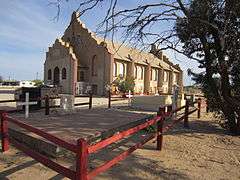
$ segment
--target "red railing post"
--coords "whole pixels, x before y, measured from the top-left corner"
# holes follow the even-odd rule
[[[199,119],[201,116],[201,98],[198,98],[198,102],[197,100],[198,104],[198,112],[197,113]]]
[[[157,115],[162,117],[160,121],[157,122],[157,150],[161,151],[162,150],[163,138],[163,127],[165,112],[165,107],[159,107],[159,112],[158,110]]]
[[[111,90],[109,88],[108,95],[108,108],[111,108]]]
[[[89,94],[89,109],[93,108],[92,107],[92,99],[93,93],[91,91]]]
[[[184,119],[184,126],[185,128],[189,128],[188,118],[189,108],[189,101],[187,98],[186,100],[185,112]]]
[[[9,150],[9,140],[8,127],[7,114],[6,112],[2,112],[1,115],[1,131],[2,141],[1,139],[2,147],[2,152],[4,152],[8,150]]]
[[[45,97],[45,115],[49,115],[50,108],[49,105],[49,97],[47,94]]]
[[[87,142],[83,139],[82,138],[77,140],[77,146],[78,152],[76,156],[76,179],[74,180],[85,180],[89,179],[87,177],[87,171],[88,155],[88,147]]]

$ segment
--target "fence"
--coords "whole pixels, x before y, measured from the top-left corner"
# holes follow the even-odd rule
[[[108,108],[111,108],[111,104],[112,106],[111,102],[118,101],[120,101],[129,99],[130,98],[126,97],[126,95],[124,95],[125,97],[119,95],[115,95],[115,96],[111,94],[111,91],[108,91]]]
[[[77,144],[72,143],[64,141],[52,135],[41,130],[31,126],[11,117],[5,112],[1,112],[1,127],[2,143],[2,147],[3,153],[9,149],[9,139],[13,145],[37,161],[68,178],[76,180],[88,180],[107,170],[120,161],[126,158],[126,157],[152,139],[156,138],[157,142],[157,150],[162,150],[163,134],[171,128],[177,123],[182,120],[184,120],[184,126],[189,128],[188,116],[197,110],[200,118],[201,100],[198,100],[198,108],[194,108],[191,110],[189,110],[189,102],[187,101],[186,105],[175,110],[167,113],[165,113],[165,107],[160,107],[158,112],[156,116],[151,119],[147,120],[141,124],[131,128],[117,133],[106,139],[104,139],[92,145],[88,144],[87,141],[81,138],[77,140]],[[37,152],[14,140],[9,138],[8,133],[8,124],[9,122],[14,124],[20,127],[36,134],[48,140],[49,141],[69,150],[76,154],[76,169],[74,170],[69,169],[51,160],[47,157]],[[111,144],[136,133],[152,125],[156,125],[157,129],[155,133],[151,134],[143,140],[132,146],[130,148],[109,161],[90,171],[88,171],[88,157],[89,155],[102,149]],[[174,119],[171,123],[164,127],[164,119],[169,116],[185,108],[183,117]]]
[[[31,103],[33,101],[38,101],[39,103],[39,100],[41,105],[41,101],[45,101],[45,106],[42,107],[42,106],[39,108],[43,109],[44,107],[45,111],[45,115],[49,115],[50,109],[51,108],[57,108],[61,106],[59,105],[50,105],[50,100],[59,99],[61,98],[59,96],[53,97],[49,97],[47,94],[45,97],[41,98],[40,97],[36,99],[31,99]],[[75,96],[75,98],[78,97],[89,97],[89,101],[87,102],[79,103],[75,103],[74,106],[78,106],[89,105],[89,109],[93,108],[92,107],[92,100],[93,96],[90,92],[88,96]],[[5,103],[9,103],[14,102],[18,103],[19,102],[23,102],[23,100],[2,100],[1,102],[0,100],[0,104]],[[9,110],[5,112],[11,113],[20,112],[24,110],[22,109],[15,109],[13,110]]]

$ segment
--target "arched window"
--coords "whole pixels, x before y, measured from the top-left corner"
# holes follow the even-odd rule
[[[62,79],[65,80],[67,75],[66,72],[67,74],[66,69],[67,68],[63,68],[62,71]]]
[[[143,67],[141,66],[137,66],[137,78],[142,80],[143,78]]]
[[[167,82],[168,80],[168,72],[166,71],[164,71],[164,82]]]
[[[141,67],[141,77],[140,75],[141,79],[142,80],[143,80],[144,74],[144,67]]]
[[[117,75],[117,65],[115,61],[113,64],[113,76],[116,77]]]
[[[154,69],[151,68],[151,75],[150,73],[151,79],[150,77],[151,81],[154,80]]]
[[[120,76],[124,76],[125,70],[124,64],[122,63],[120,63],[119,70],[119,74]]]
[[[92,76],[97,76],[97,58],[95,54],[92,59],[92,65],[91,63],[92,71]]]
[[[52,80],[52,72],[50,68],[48,71],[48,77],[47,75],[48,79],[47,77],[48,80]]]
[[[155,79],[153,80],[157,81],[158,79],[158,70],[155,69]]]
[[[60,83],[60,72],[58,67],[55,67],[54,70],[54,84],[57,85]]]
[[[156,69],[151,69],[151,80],[153,81],[157,81],[157,79],[158,73]]]
[[[177,84],[178,79],[178,75],[179,74],[175,73],[173,75],[173,83]]]
[[[82,71],[80,71],[80,81],[84,81],[85,77],[84,76],[84,72]]]

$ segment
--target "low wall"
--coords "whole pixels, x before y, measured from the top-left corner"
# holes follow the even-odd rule
[[[172,95],[162,95],[158,96],[135,96],[132,98],[131,107],[144,110],[157,111],[159,110],[157,109],[161,106],[171,105],[172,103]],[[184,96],[183,95],[179,97],[178,103],[178,107],[184,106],[185,104]]]

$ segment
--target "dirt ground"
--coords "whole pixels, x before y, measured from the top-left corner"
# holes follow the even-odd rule
[[[202,119],[197,119],[194,113],[190,119],[190,129],[184,129],[182,123],[180,123],[173,129],[164,135],[164,139],[163,150],[160,152],[155,150],[156,144],[151,141],[146,144],[143,148],[139,149],[120,163],[111,168],[107,171],[97,176],[97,180],[137,180],[176,179],[230,179],[228,180],[240,179],[240,137],[228,135],[225,131],[218,126],[212,114],[207,115],[203,113]],[[4,154],[0,153],[0,179],[23,180],[41,180],[45,179],[54,180],[67,179],[33,160],[17,150],[12,146],[10,151]],[[99,161],[101,162],[109,157],[108,151],[99,156]],[[56,161],[61,163],[61,159]]]

